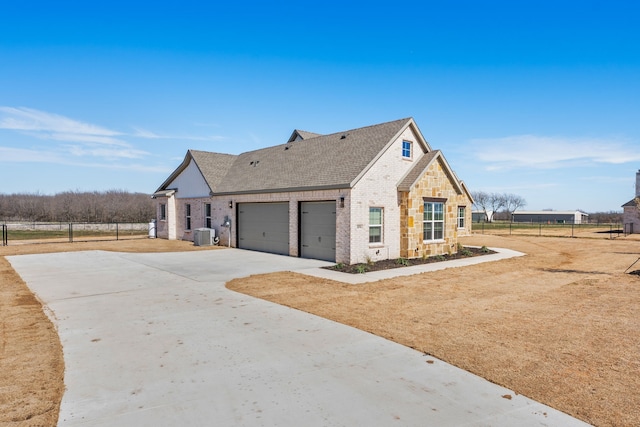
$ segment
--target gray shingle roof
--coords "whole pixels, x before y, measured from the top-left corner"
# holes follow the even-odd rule
[[[427,153],[417,162],[414,165],[408,172],[398,185],[398,189],[401,191],[410,191],[415,182],[421,177],[424,172],[435,158],[440,154],[440,150],[434,150],[434,151]]]
[[[321,136],[321,134],[314,133],[297,129],[295,129],[292,134],[288,141],[288,142],[292,142],[296,140],[299,136],[302,140],[305,140],[319,136]]]
[[[224,154],[193,150],[188,150],[203,175],[210,188],[214,193],[217,192],[217,188],[233,165],[238,157],[237,155]]]
[[[310,139],[285,144],[240,154],[214,191],[218,194],[227,194],[288,191],[307,189],[336,188],[350,188],[360,176],[384,150],[413,120],[408,118],[327,135],[316,136]]]
[[[188,150],[183,161],[156,191],[153,196],[160,196],[165,190],[169,190],[168,186],[173,182],[178,175],[188,166],[192,159],[194,160],[196,165],[205,179],[211,191],[215,193],[215,189],[231,167],[237,156],[235,155],[216,153],[194,150]]]
[[[622,207],[638,207],[637,202],[639,199],[640,198],[635,198],[622,205]]]

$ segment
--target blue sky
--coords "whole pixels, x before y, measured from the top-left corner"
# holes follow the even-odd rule
[[[0,13],[0,193],[123,190],[152,193],[177,166],[189,148],[234,154],[285,142],[294,129],[330,133],[412,116],[433,148],[441,149],[454,170],[472,191],[517,193],[527,199],[527,209],[585,210],[589,212],[617,210],[634,196],[635,173],[640,166],[640,6],[634,1],[546,1],[298,2],[277,0],[269,2],[75,2],[5,2]]]

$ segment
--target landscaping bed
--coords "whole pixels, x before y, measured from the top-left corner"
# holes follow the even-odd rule
[[[411,259],[403,258],[391,259],[350,265],[342,264],[338,264],[322,268],[346,273],[357,274],[376,271],[433,263],[459,259],[496,253],[485,246],[482,247],[461,247],[457,253],[439,255],[421,258],[415,258]]]

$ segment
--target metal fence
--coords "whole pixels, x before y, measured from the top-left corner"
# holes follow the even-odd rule
[[[498,235],[513,235],[563,237],[584,237],[612,239],[629,233],[622,223],[592,224],[554,223],[532,223],[510,222],[482,222],[480,223],[473,223],[472,228],[474,233]]]
[[[69,242],[121,240],[145,238],[149,235],[149,223],[40,223],[8,222],[1,225],[2,235],[2,247],[11,244],[42,243],[58,243]]]

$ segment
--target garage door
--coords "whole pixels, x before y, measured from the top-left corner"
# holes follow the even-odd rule
[[[302,202],[300,207],[301,217],[301,246],[300,251],[301,257],[331,261],[335,261],[336,245],[336,201],[329,202]]]
[[[240,248],[285,255],[289,254],[289,207],[288,202],[284,203],[238,203],[238,247]]]

